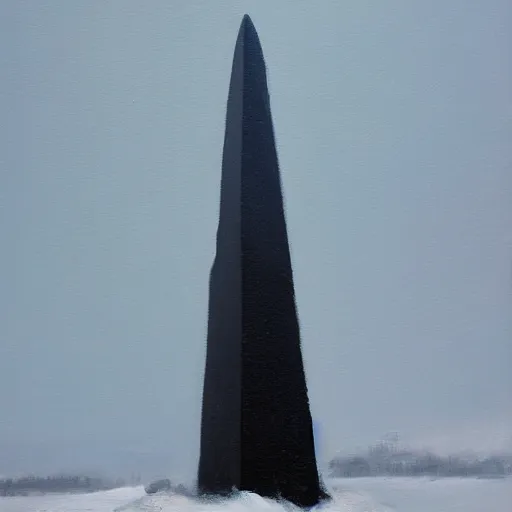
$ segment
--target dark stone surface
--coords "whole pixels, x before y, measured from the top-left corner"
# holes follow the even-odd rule
[[[253,491],[266,497],[281,497],[301,506],[313,506],[326,496],[320,485],[315,458],[312,424],[300,345],[300,334],[295,302],[293,279],[278,164],[263,55],[258,36],[250,18],[244,16],[235,47],[228,101],[222,168],[220,209],[216,253],[210,276],[207,352],[204,384],[198,488],[201,494],[229,494],[234,489]]]

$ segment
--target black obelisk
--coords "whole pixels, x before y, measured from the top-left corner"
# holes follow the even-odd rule
[[[253,491],[263,496],[284,498],[302,507],[313,506],[326,496],[320,485],[315,456],[312,425],[300,344],[300,334],[295,302],[293,278],[267,83],[265,64],[259,38],[250,18],[246,14],[241,24],[235,48],[228,99],[222,167],[220,210],[215,259],[210,274],[209,307],[206,366],[204,380],[198,489],[201,494],[230,494],[233,489]]]

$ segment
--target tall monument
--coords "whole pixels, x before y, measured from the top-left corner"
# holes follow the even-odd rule
[[[241,24],[234,53],[227,106],[216,253],[210,276],[206,366],[204,379],[198,488],[201,494],[228,495],[233,489],[253,491],[263,496],[286,499],[302,507],[313,506],[327,496],[320,484],[316,463],[312,424],[301,350],[290,255],[263,53],[256,30],[247,14]]]

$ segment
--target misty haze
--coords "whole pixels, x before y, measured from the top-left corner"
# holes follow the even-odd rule
[[[111,500],[91,505],[93,510],[111,510],[144,496],[143,486],[158,478],[192,485],[197,473],[208,310],[208,278],[215,251],[226,103],[236,34],[243,14],[249,12],[258,29],[268,68],[269,91],[282,180],[304,360],[319,468],[328,485],[371,496],[376,511],[439,512],[445,496],[512,496],[512,163],[510,145],[512,139],[511,6],[506,0],[433,2],[279,2],[133,1],[91,2],[6,0],[0,4],[0,53],[3,73],[0,85],[0,285],[0,497],[0,511],[69,510],[71,502],[23,502],[19,494],[100,491]],[[435,497],[420,509],[421,498],[393,502],[395,494]],[[255,496],[232,510],[257,510],[261,504]],[[430,490],[415,488],[410,475],[431,482]],[[347,510],[364,510],[354,500]],[[390,477],[388,488],[376,476]]]

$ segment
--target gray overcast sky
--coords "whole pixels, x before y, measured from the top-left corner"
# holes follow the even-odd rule
[[[260,33],[269,71],[271,100],[284,186],[306,365],[313,415],[321,424],[325,455],[373,441],[391,429],[420,442],[457,442],[494,445],[511,438],[512,394],[512,149],[511,4],[506,0],[472,2],[457,0],[372,2],[308,1],[95,1],[15,1],[0,3],[1,114],[0,159],[0,388],[3,392],[0,420],[0,439],[11,446],[75,446],[72,452],[59,455],[77,462],[98,444],[153,450],[163,442],[174,464],[193,468],[197,458],[207,310],[207,286],[216,232],[225,108],[234,44],[242,15],[248,11]]]

